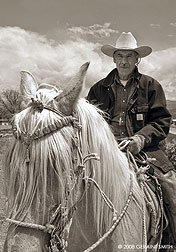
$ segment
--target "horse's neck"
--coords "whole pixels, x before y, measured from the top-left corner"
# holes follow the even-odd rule
[[[44,252],[48,251],[46,246],[48,243],[49,239],[48,234],[44,233],[41,231],[35,229],[23,227],[14,227],[14,225],[11,225],[8,230],[6,239],[3,250],[5,252],[21,252],[23,251],[28,252],[35,251],[40,252]]]
[[[69,241],[67,250],[68,252],[79,251],[83,251],[89,247],[100,238],[99,237],[97,233],[96,222],[97,221],[93,218],[94,214],[92,206],[93,206],[91,191],[89,188],[87,192],[77,206],[77,209],[75,213],[74,212],[73,220],[69,235]],[[106,239],[106,242],[104,242],[94,251],[99,252],[106,252],[107,250],[107,246],[106,246],[108,243],[108,248],[110,246],[108,241]]]

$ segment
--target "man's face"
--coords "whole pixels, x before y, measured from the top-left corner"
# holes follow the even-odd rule
[[[134,71],[135,65],[138,61],[138,56],[136,52],[132,51],[129,51],[119,50],[115,52],[113,58],[117,68],[119,75],[120,78],[126,80],[129,78],[130,74]]]

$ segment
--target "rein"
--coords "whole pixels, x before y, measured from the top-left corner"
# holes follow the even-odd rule
[[[125,150],[127,156],[128,162],[131,167],[131,168],[135,173],[145,201],[147,207],[149,211],[151,216],[149,217],[151,218],[150,225],[150,230],[151,236],[154,237],[154,241],[158,236],[158,244],[161,244],[162,234],[164,229],[163,224],[163,220],[165,213],[164,213],[162,192],[160,183],[159,183],[157,178],[149,171],[150,167],[150,162],[156,159],[154,158],[149,158],[146,153],[142,151],[133,157],[132,153],[128,150],[128,145],[130,141],[131,140],[123,140],[119,145],[120,149],[123,151]],[[143,209],[142,217],[143,225],[143,243],[147,245],[147,237],[146,228],[145,213],[144,206]],[[159,203],[160,210],[156,211],[156,210],[152,203],[153,200],[150,194],[151,190],[155,193],[157,202]],[[154,186],[155,190],[151,189],[151,185],[152,186]],[[159,233],[158,231],[158,224],[160,228],[160,229]],[[157,251],[159,251],[159,247],[158,245]],[[152,242],[152,238],[151,239],[151,244],[153,244]],[[161,211],[161,214],[159,214],[159,211]]]
[[[106,203],[110,208],[113,212],[113,223],[110,229],[96,242],[87,249],[82,252],[90,252],[93,250],[105,240],[116,228],[122,219],[126,212],[133,196],[133,183],[132,176],[130,176],[130,191],[128,197],[121,213],[117,216],[117,209],[116,211],[112,203],[106,195],[99,187],[95,180],[88,178],[88,181],[94,184],[100,192],[101,196],[102,196]]]
[[[83,252],[89,252],[93,250],[109,236],[115,229],[118,225],[122,219],[127,210],[133,196],[133,182],[132,175],[130,175],[130,188],[128,197],[124,206],[120,214],[119,215],[113,204],[107,196],[102,190],[92,176],[95,172],[93,170],[88,177],[85,173],[85,163],[91,159],[100,160],[95,153],[91,153],[84,157],[83,157],[82,153],[81,140],[81,126],[76,116],[67,116],[63,114],[59,111],[49,106],[43,104],[37,100],[32,99],[32,103],[29,105],[41,110],[46,109],[51,111],[61,116],[61,118],[56,122],[52,124],[47,125],[45,128],[36,130],[32,135],[27,132],[21,132],[20,135],[17,131],[17,128],[12,121],[12,127],[15,138],[24,142],[27,147],[26,162],[30,162],[30,156],[29,149],[33,141],[52,133],[66,126],[73,125],[75,132],[73,143],[73,153],[74,179],[75,179],[73,187],[65,200],[65,205],[63,206],[60,204],[55,211],[50,220],[46,225],[41,225],[23,222],[7,218],[7,221],[18,226],[24,227],[31,228],[42,231],[50,235],[50,252],[54,252],[58,251],[62,252],[66,252],[67,242],[69,231],[71,225],[73,214],[77,207],[78,202],[82,199],[85,193],[88,186],[85,185],[92,184],[96,187],[108,207],[112,210],[113,214],[112,226],[110,228],[101,238],[87,249]],[[76,198],[75,202],[68,210],[68,198],[71,194],[77,183],[81,183],[84,182],[84,187],[85,188],[84,192],[76,194]],[[53,224],[57,220],[57,225]]]

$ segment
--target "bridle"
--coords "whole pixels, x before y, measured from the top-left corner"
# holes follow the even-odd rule
[[[109,236],[115,229],[125,214],[130,203],[133,195],[133,180],[131,175],[130,178],[130,187],[129,194],[123,209],[119,215],[113,204],[110,200],[102,190],[94,179],[94,171],[92,170],[89,175],[86,174],[85,169],[85,164],[89,159],[100,160],[96,153],[91,153],[84,157],[82,153],[81,138],[81,125],[75,112],[71,115],[67,116],[58,110],[52,107],[47,105],[43,105],[40,101],[32,99],[32,101],[29,105],[41,111],[44,109],[51,111],[59,115],[61,117],[56,122],[48,125],[42,129],[36,130],[32,135],[27,132],[18,133],[14,121],[12,121],[12,125],[13,133],[16,139],[20,140],[27,146],[26,157],[26,162],[29,163],[30,161],[30,147],[32,142],[38,139],[53,133],[57,131],[66,126],[73,126],[74,131],[73,148],[73,172],[72,174],[74,182],[71,191],[68,191],[65,200],[65,204],[59,205],[51,217],[49,222],[45,226],[36,224],[29,223],[18,221],[11,219],[6,220],[15,225],[40,230],[49,234],[50,238],[49,245],[49,251],[52,252],[58,251],[62,252],[66,252],[67,242],[70,227],[72,222],[72,218],[74,213],[77,208],[77,204],[81,201],[86,191],[90,184],[93,184],[99,191],[103,199],[108,206],[113,212],[113,223],[110,229],[96,242],[84,252],[89,252],[93,250]],[[81,188],[82,185],[85,189],[80,192],[77,192],[73,204],[69,207],[69,198],[75,188],[75,184],[79,184]]]

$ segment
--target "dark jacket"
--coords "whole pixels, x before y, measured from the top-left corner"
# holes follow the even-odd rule
[[[129,137],[135,134],[139,134],[145,136],[145,149],[151,157],[155,157],[155,153],[157,156],[157,160],[155,164],[160,167],[162,166],[162,170],[167,171],[173,167],[167,158],[163,161],[162,157],[162,165],[158,161],[164,154],[159,147],[159,143],[164,140],[169,132],[170,125],[171,121],[171,116],[169,112],[166,107],[166,100],[164,92],[162,87],[156,80],[151,77],[139,73],[136,67],[132,79],[130,80],[132,83],[132,90],[127,103],[126,120],[126,127]],[[95,84],[90,90],[87,98],[91,103],[96,104],[104,111],[109,115],[109,120],[111,120],[112,111],[115,103],[114,98],[114,94],[111,86],[114,82],[114,79],[117,73],[117,69],[115,68],[106,77]],[[143,120],[136,120],[138,114],[143,114]]]

